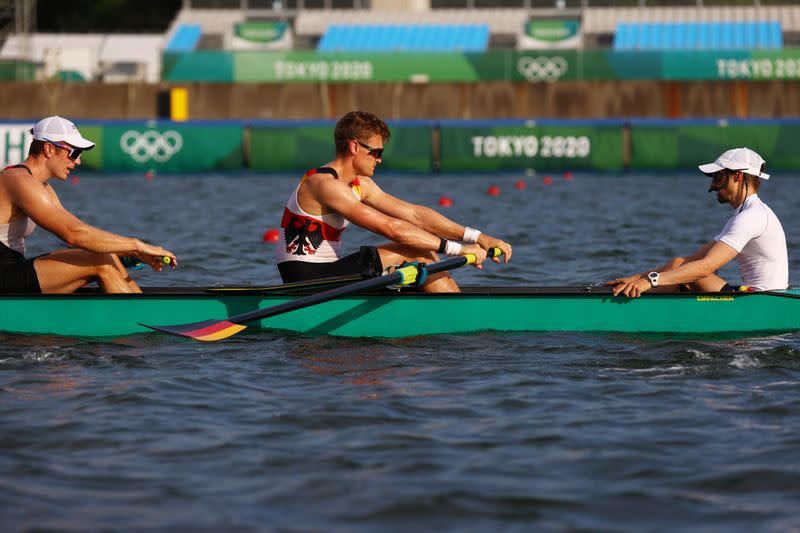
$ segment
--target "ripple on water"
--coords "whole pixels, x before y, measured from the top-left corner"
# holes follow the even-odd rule
[[[797,456],[800,437],[800,334],[747,338],[554,333],[439,336],[404,339],[342,339],[247,331],[221,344],[190,343],[154,334],[95,340],[0,335],[0,517],[8,530],[242,530],[401,531],[416,530],[524,531],[685,529],[787,531],[800,525]],[[450,215],[514,243],[512,264],[456,271],[457,280],[471,284],[554,285],[593,282],[638,271],[700,245],[730,214],[697,192],[697,176],[587,175],[486,200],[484,192],[490,178],[508,191],[515,177],[380,177],[383,189],[431,206],[441,193],[459,193]],[[55,184],[65,205],[109,230],[131,235],[143,230],[131,221],[159,219],[164,198],[174,198],[168,224],[146,224],[147,239],[172,248],[182,260],[181,268],[160,274],[144,270],[132,273],[143,284],[277,283],[272,246],[260,241],[265,229],[274,226],[298,177],[183,177],[152,180],[87,178],[78,185]],[[800,180],[775,180],[763,195],[789,228],[800,209]],[[33,256],[47,250],[38,232],[30,244]],[[800,232],[788,232],[790,250],[800,248]],[[353,226],[348,231],[352,243],[368,239]],[[791,259],[792,278],[800,281],[800,259]],[[397,319],[426,320],[424,314]],[[662,229],[653,240],[653,223]]]

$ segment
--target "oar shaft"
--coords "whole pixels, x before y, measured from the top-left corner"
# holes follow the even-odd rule
[[[257,320],[261,320],[287,312],[301,309],[329,301],[345,295],[399,283],[403,282],[404,274],[398,270],[388,275],[371,278],[343,286],[334,288],[265,309],[261,309],[245,313],[228,318],[229,322],[241,324]],[[466,264],[475,262],[475,256],[471,254],[463,256],[452,257],[426,266],[428,274],[450,270]],[[491,257],[496,257],[500,252],[495,249],[490,249]]]
[[[265,319],[286,312],[300,309],[328,301],[347,294],[398,283],[402,280],[402,274],[394,273],[389,275],[376,278],[371,278],[344,286],[331,289],[302,298],[273,306],[267,309],[253,311],[234,316],[226,319],[230,322],[241,324],[256,320]]]
[[[204,341],[216,341],[229,337],[246,328],[243,324],[319,304],[354,293],[395,284],[406,285],[420,281],[420,265],[410,264],[398,267],[392,274],[360,281],[296,299],[282,304],[237,315],[224,320],[209,320],[188,324],[169,326],[145,326],[158,331]],[[464,256],[453,257],[424,267],[428,273],[437,273],[475,262],[477,257],[471,253]],[[487,255],[492,258],[500,255],[500,250],[490,249]]]

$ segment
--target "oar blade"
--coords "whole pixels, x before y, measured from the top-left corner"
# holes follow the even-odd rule
[[[208,320],[200,322],[170,326],[152,326],[145,324],[140,324],[151,329],[177,336],[189,338],[200,341],[211,342],[221,340],[229,337],[247,328],[247,326],[235,323],[225,320]]]

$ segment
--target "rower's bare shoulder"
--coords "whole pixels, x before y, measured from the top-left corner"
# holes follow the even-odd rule
[[[55,191],[48,184],[44,184],[32,178],[25,170],[10,169],[0,174],[0,186],[13,201],[24,202],[36,200],[46,201],[52,201],[57,198]]]
[[[375,188],[379,189],[378,185],[375,182],[371,177],[358,175],[358,179],[362,187],[366,187]]]
[[[335,194],[343,194],[348,190],[347,186],[339,179],[329,174],[318,173],[308,177],[304,183],[314,195]]]
[[[29,174],[23,169],[12,168],[4,171],[0,174],[0,186],[11,193],[28,190],[32,191],[41,190],[41,183],[31,179]]]
[[[383,194],[382,190],[375,182],[372,178],[365,176],[358,176],[362,192],[362,200],[374,199]]]

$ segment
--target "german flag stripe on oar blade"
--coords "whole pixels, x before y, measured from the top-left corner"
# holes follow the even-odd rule
[[[201,341],[211,342],[224,339],[244,330],[247,326],[230,322],[226,320],[221,321],[215,320],[207,320],[195,323],[172,326],[147,326],[153,329],[174,335],[186,337]]]

